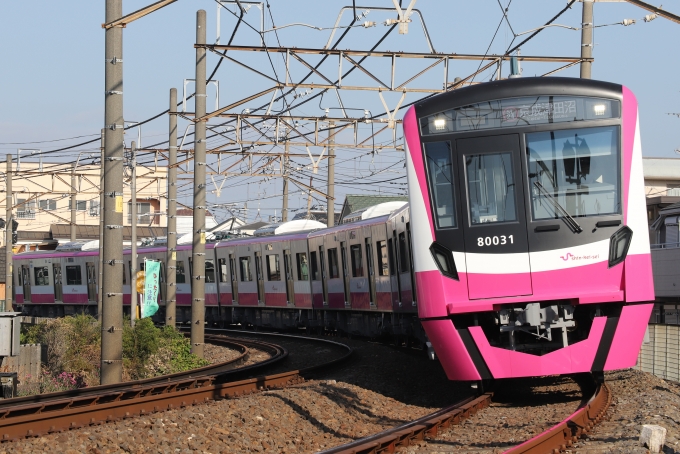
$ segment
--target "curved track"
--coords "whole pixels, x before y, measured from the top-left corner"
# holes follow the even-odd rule
[[[286,386],[304,381],[304,373],[333,365],[349,357],[352,352],[351,348],[334,342],[315,339],[304,339],[345,347],[345,355],[331,361],[327,361],[309,368],[268,375],[253,376],[254,373],[283,360],[288,356],[288,351],[283,347],[265,342],[206,335],[205,341],[238,349],[242,354],[233,360],[186,372],[143,380],[56,393],[0,401],[0,442],[41,435],[158,411],[195,404],[214,399],[227,398],[271,388]],[[235,369],[236,365],[245,359],[249,347],[269,352],[272,356],[263,362]]]

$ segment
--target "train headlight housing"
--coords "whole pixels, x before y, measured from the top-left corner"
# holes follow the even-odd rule
[[[609,268],[610,268],[624,261],[628,252],[632,238],[633,232],[628,226],[624,226],[612,235],[610,239],[609,256]]]
[[[459,278],[453,257],[452,252],[442,245],[434,241],[430,247],[430,251],[435,262],[439,270],[443,275],[459,281]]]

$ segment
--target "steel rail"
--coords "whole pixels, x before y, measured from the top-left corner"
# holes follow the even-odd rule
[[[440,429],[445,429],[452,425],[456,425],[474,414],[479,410],[488,406],[491,400],[492,393],[486,393],[478,397],[470,397],[436,412],[418,419],[377,434],[362,438],[353,442],[320,452],[320,454],[373,454],[393,452],[399,447],[407,446],[413,441],[423,440],[427,436],[435,437]]]
[[[579,408],[576,412],[560,423],[535,437],[515,447],[505,451],[505,454],[543,454],[564,452],[582,435],[590,433],[594,426],[603,420],[612,400],[612,393],[607,384],[603,383],[598,386],[594,394],[585,405]]]

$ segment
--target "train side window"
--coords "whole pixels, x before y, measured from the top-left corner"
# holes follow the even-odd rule
[[[214,264],[213,260],[206,260],[205,263],[205,282],[208,283],[215,283],[215,273]]]
[[[456,227],[456,215],[453,171],[450,144],[450,142],[439,142],[425,143],[424,146],[426,158],[426,162],[432,195],[432,199],[438,228],[447,228]]]
[[[280,269],[279,258],[278,254],[271,254],[266,256],[266,261],[267,273],[268,281],[281,281],[281,274]]]
[[[229,263],[231,279],[233,281],[237,281],[236,270],[236,262],[234,257],[231,253],[229,256]]]
[[[317,255],[316,251],[311,251],[310,254],[311,269],[312,275],[312,281],[316,281],[320,280],[319,270],[317,260]]]
[[[66,266],[67,285],[82,285],[81,268],[80,266]]]
[[[309,280],[309,266],[306,253],[296,253],[297,265],[297,280],[301,281],[305,281]]]
[[[337,248],[331,248],[326,252],[328,253],[329,275],[329,279],[339,278],[338,257]]]
[[[38,286],[44,286],[49,285],[49,276],[48,267],[44,266],[45,267],[34,267],[34,271],[35,285]]]
[[[388,250],[389,272],[390,275],[395,275],[395,265],[394,254],[393,241],[391,237],[389,240],[388,238],[388,246],[387,250]]]
[[[378,275],[383,276],[388,276],[389,274],[388,255],[386,241],[385,240],[376,242],[377,255],[378,257],[380,266],[378,271]]]
[[[126,271],[126,267],[124,263],[123,266],[123,285],[125,285],[127,284]]]
[[[362,256],[361,245],[351,245],[350,248],[351,263],[352,271],[352,277],[363,277],[364,274]]]
[[[180,260],[181,261],[176,261],[176,284],[182,284],[186,283],[185,270],[184,266],[184,262]]]
[[[247,257],[239,257],[240,273],[241,281],[253,281],[252,276],[250,264],[250,257],[246,256]]]
[[[368,275],[370,277],[374,276],[374,268],[373,263],[372,246],[370,240],[370,238],[366,238],[365,241],[365,246],[367,262]]]
[[[398,236],[399,240],[399,268],[400,272],[409,272],[409,264],[407,252],[408,247],[407,245],[405,232],[401,232]]]
[[[226,259],[222,258],[218,259],[218,268],[219,266],[218,272],[219,280],[222,284],[228,281],[227,270]]]

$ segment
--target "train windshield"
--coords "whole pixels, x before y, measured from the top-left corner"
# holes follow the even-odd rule
[[[593,128],[584,128],[532,133],[526,135],[526,140],[529,180],[531,195],[532,216],[533,220],[554,219],[559,217],[560,207],[573,217],[595,216],[620,213],[619,126],[614,126]]]

